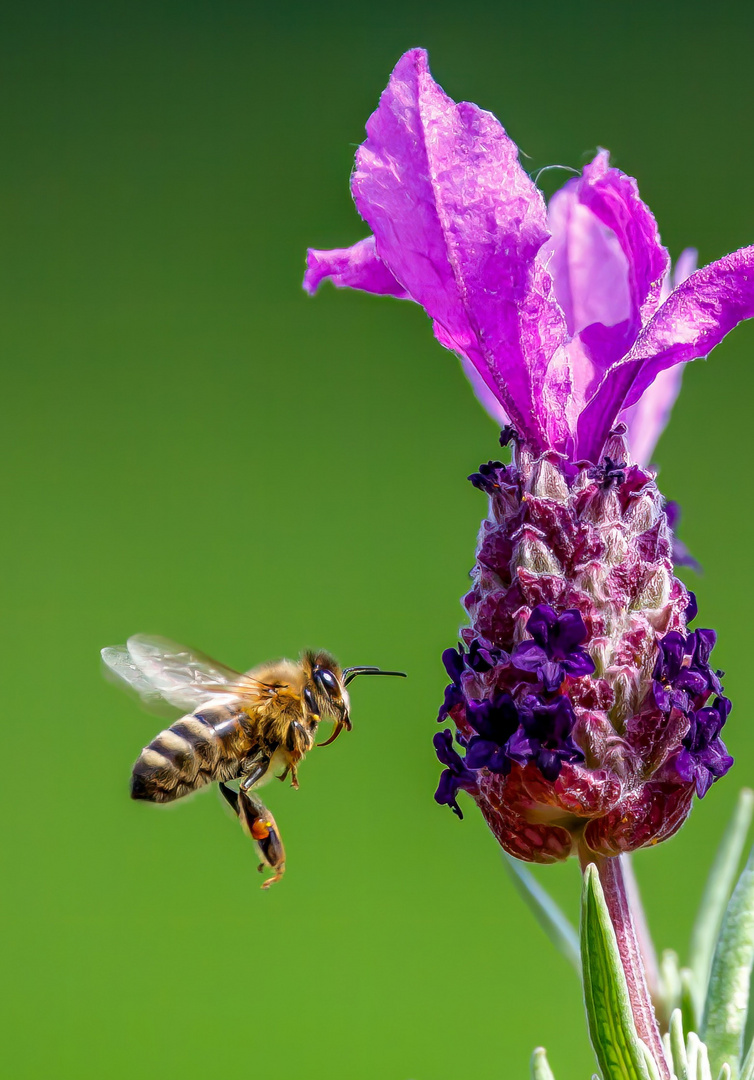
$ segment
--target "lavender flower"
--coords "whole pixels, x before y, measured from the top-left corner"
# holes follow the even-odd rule
[[[481,403],[506,427],[500,443],[512,445],[512,464],[491,460],[468,479],[488,497],[489,508],[480,530],[461,647],[443,656],[450,680],[439,719],[454,721],[465,758],[456,751],[449,729],[434,739],[444,770],[436,798],[458,812],[457,790],[470,792],[502,846],[518,858],[544,863],[579,852],[586,861],[656,843],[679,828],[692,805],[733,763],[720,736],[730,708],[710,659],[714,633],[688,629],[696,602],[674,573],[672,528],[648,461],[680,387],[682,364],[708,354],[733,326],[754,314],[754,247],[742,249],[694,272],[695,253],[684,252],[673,274],[651,212],[640,199],[635,181],[610,165],[605,150],[546,202],[519,162],[517,149],[495,117],[468,103],[455,104],[433,80],[423,50],[411,50],[397,64],[356,156],[352,187],[357,208],[374,233],[348,249],[309,252],[305,286],[312,294],[326,277],[336,285],[417,301],[431,317],[438,341],[458,355]]]

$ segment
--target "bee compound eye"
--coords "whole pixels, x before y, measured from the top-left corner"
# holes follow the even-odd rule
[[[331,696],[339,693],[339,688],[337,680],[331,671],[327,669],[317,669],[314,673],[314,678],[322,688]]]

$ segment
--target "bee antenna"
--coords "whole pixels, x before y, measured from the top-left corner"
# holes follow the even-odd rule
[[[345,687],[358,675],[380,675],[402,677],[407,677],[406,673],[398,671],[386,671],[376,667],[364,666],[357,666],[343,669],[344,681]]]

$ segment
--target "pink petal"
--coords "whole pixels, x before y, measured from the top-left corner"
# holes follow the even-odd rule
[[[358,151],[352,185],[357,208],[373,230],[380,258],[434,321],[435,334],[441,343],[469,360],[517,428],[536,448],[546,446],[547,412],[562,407],[559,395],[542,395],[546,367],[566,333],[565,320],[553,297],[551,277],[536,255],[548,235],[543,197],[518,163],[517,148],[494,117],[469,103],[454,104],[431,78],[424,50],[415,49],[405,54],[397,64],[378,107],[367,124],[367,140]]]
[[[592,459],[599,454],[606,435],[621,409],[634,405],[661,372],[676,365],[706,356],[738,322],[754,316],[754,245],[733,253],[695,272],[674,290],[639,336],[630,353],[610,368],[579,420],[579,453]]]
[[[631,317],[632,303],[629,287],[629,267],[627,258],[614,231],[602,222],[581,198],[582,190],[588,187],[591,174],[586,167],[583,177],[571,180],[552,196],[548,208],[549,226],[552,236],[547,248],[553,250],[549,268],[553,276],[557,298],[566,315],[569,334],[575,335],[594,322],[611,328]]]
[[[336,287],[348,287],[382,295],[389,295],[404,299],[409,296],[376,253],[374,237],[370,236],[345,249],[320,250],[307,249],[307,270],[304,277],[303,287],[313,296],[324,279],[330,279]]]
[[[683,371],[683,366],[679,365],[662,371],[633,406],[621,412],[619,420],[625,422],[628,428],[627,437],[634,461],[641,466],[648,465],[657,443],[669,419],[671,411],[680,391]],[[696,249],[688,248],[683,251],[676,262],[672,277],[672,287],[677,287],[696,270],[697,254]],[[663,291],[663,301],[671,293],[671,275],[668,274]]]
[[[654,216],[640,198],[636,180],[609,165],[609,154],[601,150],[592,163],[585,168],[579,187],[579,201],[615,236],[628,264],[628,288],[630,299],[630,310],[623,315],[637,326],[644,325],[659,307],[664,279],[670,268],[668,253],[661,243]],[[612,312],[613,322],[619,322],[615,317],[619,312]]]
[[[636,403],[631,407],[621,412],[619,417],[628,427],[627,437],[633,461],[643,467],[648,465],[659,438],[667,424],[671,411],[680,391],[683,371],[683,366],[677,366],[661,372]]]
[[[660,241],[655,219],[640,198],[635,180],[609,165],[609,154],[601,150],[580,176],[569,181],[551,199],[548,211],[552,238],[545,247],[559,303],[566,314],[571,340],[563,366],[570,372],[570,390],[567,412],[571,427],[608,368],[628,351],[640,330],[659,305],[668,266],[667,253]]]

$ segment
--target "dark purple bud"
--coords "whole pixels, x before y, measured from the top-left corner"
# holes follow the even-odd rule
[[[474,639],[469,646],[469,651],[465,659],[465,664],[467,668],[477,673],[484,673],[490,670],[498,664],[504,656],[501,650],[495,648],[479,639]]]
[[[444,722],[449,716],[453,709],[465,703],[465,699],[462,691],[459,685],[455,683],[450,683],[445,689],[445,693],[443,705],[440,708],[437,719],[438,723]]]
[[[466,717],[471,727],[481,736],[503,746],[519,726],[519,711],[510,693],[502,692],[494,695],[491,699],[478,701],[474,700],[467,702]]]
[[[730,711],[730,701],[723,697],[717,697],[712,705],[698,710],[690,716],[688,730],[682,741],[682,748],[674,760],[676,770],[681,779],[687,782],[694,781],[698,797],[703,797],[715,781],[727,773],[734,762],[721,738],[720,733]]]
[[[653,672],[653,679],[662,684],[667,686],[671,685],[678,676],[682,668],[686,647],[686,642],[682,634],[677,631],[669,631],[658,644],[658,653]]]
[[[708,668],[711,653],[716,643],[716,634],[714,630],[708,629],[699,629],[693,631],[687,639],[687,653],[692,654],[692,665],[700,669]]]
[[[527,631],[532,634],[532,640],[520,642],[511,655],[512,663],[518,668],[538,675],[546,691],[551,694],[560,687],[566,674],[576,678],[593,673],[595,669],[594,662],[581,644],[589,636],[583,618],[578,610],[566,610],[559,617],[550,605],[539,604],[532,612],[527,623]]]
[[[565,664],[555,661],[548,661],[540,666],[538,674],[545,693],[550,694],[556,693],[561,687],[565,677]],[[588,668],[589,672],[594,668]]]
[[[450,679],[454,682],[459,682],[462,673],[464,669],[464,653],[454,648],[447,648],[442,655],[442,662]]]
[[[478,785],[477,776],[467,768],[463,760],[453,746],[453,736],[449,729],[435,734],[433,741],[437,757],[441,763],[447,766],[441,775],[437,790],[435,794],[435,799],[438,803],[449,805],[459,818],[464,817],[456,800],[457,790],[475,791]]]
[[[484,739],[480,736],[474,736],[469,742],[466,759],[469,768],[476,769],[486,768],[489,772],[500,775],[507,775],[510,771],[512,763],[505,748],[492,741]]]
[[[518,644],[511,655],[511,663],[520,670],[537,674],[543,666],[549,662],[548,652],[534,640],[526,640]]]
[[[685,566],[693,570],[698,574],[704,572],[701,564],[692,556],[687,547],[676,535],[676,530],[681,518],[681,512],[679,504],[675,501],[669,500],[665,506],[667,521],[673,535],[672,540],[672,556],[675,566]],[[693,616],[686,616],[689,623],[696,614],[696,605]],[[694,597],[694,604],[697,604]]]
[[[528,620],[526,628],[536,643],[544,649],[548,649],[551,635],[558,621],[558,617],[555,611],[550,605],[540,604],[534,608]]]
[[[572,736],[575,719],[574,709],[566,696],[557,696],[553,701],[543,702],[531,694],[520,703],[521,728],[511,738],[508,745],[508,755],[522,765],[533,760],[546,780],[553,781],[559,776],[563,762],[580,762],[584,760],[584,755],[574,742]]]
[[[589,478],[597,481],[603,490],[608,490],[613,484],[619,486],[625,483],[626,475],[625,471],[628,464],[624,461],[618,462],[613,461],[610,457],[606,456],[603,460],[602,464],[591,468],[588,472]]]
[[[697,599],[695,593],[689,590],[688,593],[688,604],[686,610],[685,617],[687,625],[697,617],[698,609]]]
[[[581,613],[576,610],[568,610],[559,616],[551,631],[550,644],[553,658],[565,660],[569,654],[584,642],[588,636],[586,627]],[[595,670],[593,664],[589,671]]]
[[[480,465],[478,472],[470,474],[468,478],[473,486],[491,495],[500,489],[500,482],[506,471],[505,465],[499,461],[489,461],[488,463]]]

